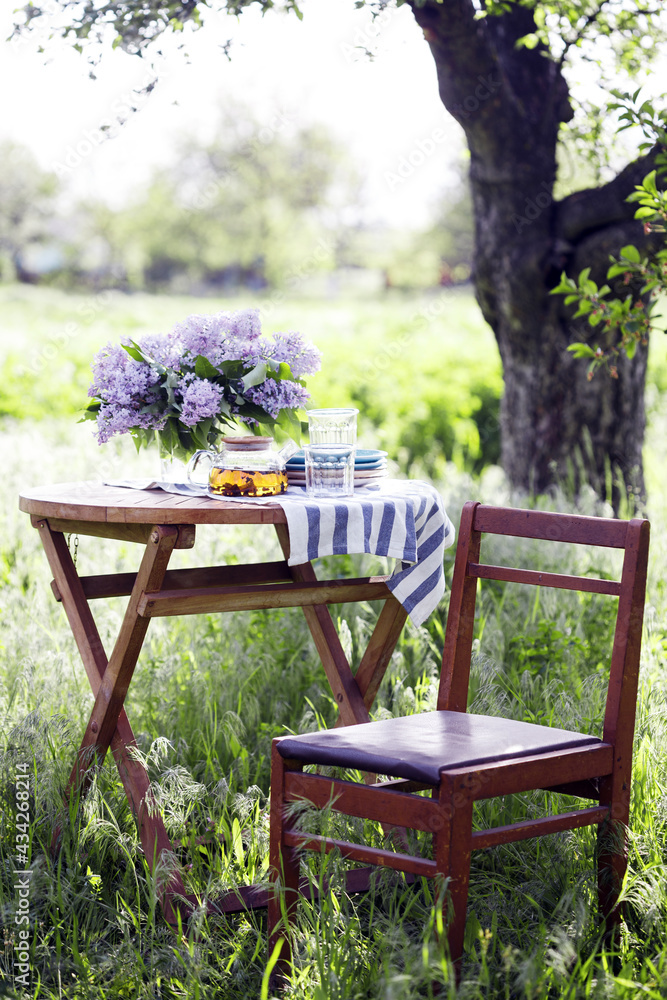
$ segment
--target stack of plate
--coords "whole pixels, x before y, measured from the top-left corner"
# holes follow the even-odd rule
[[[372,484],[387,476],[387,452],[369,449],[357,449],[355,459],[354,484],[356,488]],[[286,464],[288,483],[295,486],[306,486],[304,451],[300,450],[291,457]]]

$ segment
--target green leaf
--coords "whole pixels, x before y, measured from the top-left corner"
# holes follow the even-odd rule
[[[658,194],[656,183],[656,170],[653,170],[645,177],[642,183],[642,187],[656,197]]]
[[[620,255],[621,257],[634,263],[640,263],[641,258],[638,249],[633,245],[627,245],[621,248]]]
[[[244,373],[244,367],[243,362],[229,360],[222,362],[221,366],[220,366],[225,376],[231,379],[240,379]]]
[[[178,436],[178,431],[174,421],[170,417],[165,424],[164,428],[159,432],[162,443],[166,451],[171,452],[177,447],[179,439]]]
[[[277,420],[278,426],[285,430],[289,436],[293,437],[299,443],[301,436],[301,423],[293,409],[284,409],[280,411]]]
[[[196,425],[190,428],[190,434],[194,443],[198,448],[206,450],[209,446],[206,430],[201,423],[200,425]]]
[[[204,356],[200,354],[195,358],[195,372],[196,376],[203,379],[213,380],[220,377],[220,371]]]
[[[136,346],[132,345],[122,344],[122,348],[135,360],[139,362],[145,363],[146,360],[140,350]]]
[[[563,272],[561,275],[560,283],[550,291],[550,294],[564,294],[576,291],[577,287],[575,282],[571,279]]]
[[[520,48],[524,47],[528,49],[534,49],[539,43],[539,36],[535,33],[530,33],[518,39],[515,47]]]
[[[588,357],[595,358],[595,351],[587,344],[578,342],[572,344],[567,347],[567,350],[573,354],[575,358],[580,359],[578,358]]]
[[[239,405],[238,413],[242,416],[248,417],[268,426],[273,425],[275,422],[271,416],[261,407],[253,403],[246,401],[239,397],[242,401]]]
[[[626,344],[625,348],[625,352],[628,358],[628,359],[632,359],[636,353],[637,345],[637,339],[632,339]]]
[[[635,219],[639,219],[648,218],[657,214],[653,208],[645,207],[641,207],[636,210],[634,215]]]
[[[267,365],[263,362],[259,362],[255,367],[242,378],[244,389],[245,390],[253,386],[259,385],[265,381],[267,374]]]

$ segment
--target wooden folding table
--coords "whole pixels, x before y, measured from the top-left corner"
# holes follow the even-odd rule
[[[143,850],[152,872],[162,853],[173,849],[153,800],[146,770],[132,750],[136,744],[124,704],[151,617],[301,606],[339,709],[342,725],[365,722],[405,622],[406,612],[387,588],[386,576],[319,581],[311,564],[288,566],[290,542],[285,514],[279,505],[227,502],[201,497],[190,497],[153,490],[135,490],[82,482],[31,489],[21,493],[20,506],[38,530],[53,574],[52,589],[65,610],[95,698],[94,706],[68,784],[68,796],[74,789],[85,792],[94,765],[100,765],[110,747],[137,823]],[[283,560],[254,564],[168,570],[172,550],[193,548],[197,524],[236,525],[273,524],[284,556]],[[79,576],[64,535],[73,534],[137,542],[145,547],[138,572]],[[326,605],[383,599],[384,604],[366,650],[354,674],[346,657]],[[89,604],[93,599],[130,596],[111,657],[105,653]],[[159,891],[165,918],[175,924],[178,909],[184,921],[198,901],[187,893],[178,873]],[[240,886],[209,905],[213,912],[229,912],[266,905],[267,891],[255,886]]]

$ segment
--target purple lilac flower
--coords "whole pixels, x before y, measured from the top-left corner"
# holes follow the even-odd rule
[[[274,344],[267,344],[267,356],[277,361],[288,363],[295,378],[300,378],[304,376],[316,373],[321,368],[321,352],[312,344],[306,343],[298,332],[274,333]]]
[[[230,313],[224,312],[206,316],[194,314],[175,326],[168,336],[179,345],[182,354],[194,357],[202,355],[218,368],[226,360],[242,360],[252,366],[258,362],[258,355],[254,343],[260,339],[261,327],[258,309],[247,309]]]
[[[245,394],[250,401],[262,407],[275,419],[278,415],[281,409],[288,408],[301,409],[309,399],[309,394],[305,388],[289,380],[278,381],[273,379],[268,379],[259,385],[249,388]]]
[[[138,428],[161,430],[166,422],[166,417],[162,414],[140,413],[141,403],[135,403],[130,406],[120,406],[116,404],[103,404],[97,416],[97,439],[99,444],[105,443],[116,434],[122,434]]]
[[[182,362],[183,349],[177,338],[172,334],[165,335],[147,335],[141,339],[140,346],[147,355],[166,367],[176,370],[180,369]]]
[[[96,354],[93,365],[93,382],[89,390],[89,396],[100,399],[102,403],[97,418],[97,434],[99,443],[104,443],[115,434],[126,433],[133,428],[140,427],[159,430],[164,424],[165,418],[159,414],[144,413],[140,412],[145,406],[157,401],[159,378],[149,366],[135,360],[119,345],[108,345]]]
[[[231,327],[230,331],[233,337],[239,340],[256,341],[261,335],[261,323],[259,309],[245,309],[239,310],[229,315],[229,319],[231,323]]]
[[[195,357],[203,354],[218,370],[225,360],[241,361],[248,370],[262,361],[287,362],[295,379],[320,370],[321,353],[295,332],[278,333],[271,337],[262,337],[259,309],[246,309],[209,315],[192,315],[176,325],[166,336],[144,336],[139,345],[148,357],[179,375],[179,381],[175,388],[176,402],[181,404],[180,422],[189,427],[219,414],[223,388],[196,376],[193,371]],[[156,372],[150,364],[136,361],[119,345],[108,345],[95,356],[93,367],[93,381],[88,394],[101,402],[97,420],[97,436],[101,444],[114,435],[137,429],[162,429],[166,422],[166,398],[160,387],[165,372]],[[248,390],[244,396],[264,409],[275,419],[284,408],[300,409],[308,402],[309,395],[303,387],[290,380],[269,380]],[[141,412],[155,403],[156,413]]]
[[[93,397],[98,397],[109,403],[129,404],[135,397],[145,395],[149,388],[158,382],[159,378],[149,366],[135,360],[119,345],[106,345],[95,356],[92,368],[94,378],[88,394]]]
[[[181,422],[187,426],[194,426],[202,420],[216,416],[220,410],[220,403],[223,393],[222,387],[213,384],[204,379],[194,378],[184,389],[182,395],[182,410],[180,416]]]
[[[173,328],[168,337],[178,348],[180,357],[191,355],[193,358],[203,354],[212,364],[219,365],[223,337],[219,325],[216,321],[218,317],[193,314]]]

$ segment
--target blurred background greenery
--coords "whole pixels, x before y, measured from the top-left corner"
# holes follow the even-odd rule
[[[472,253],[472,226],[466,182],[448,188],[433,207],[432,221],[420,229],[402,230],[377,222],[363,223],[364,191],[362,170],[339,139],[324,126],[268,127],[246,106],[219,107],[212,140],[185,133],[175,138],[173,158],[154,168],[146,181],[137,184],[121,207],[112,208],[106,198],[79,195],[74,161],[68,168],[67,158],[48,170],[40,166],[29,149],[8,139],[0,143],[0,272],[4,279],[67,288],[142,290],[205,294],[249,287],[256,290],[281,288],[330,294],[349,288],[375,292],[385,288],[418,289],[456,284],[469,279]]]

